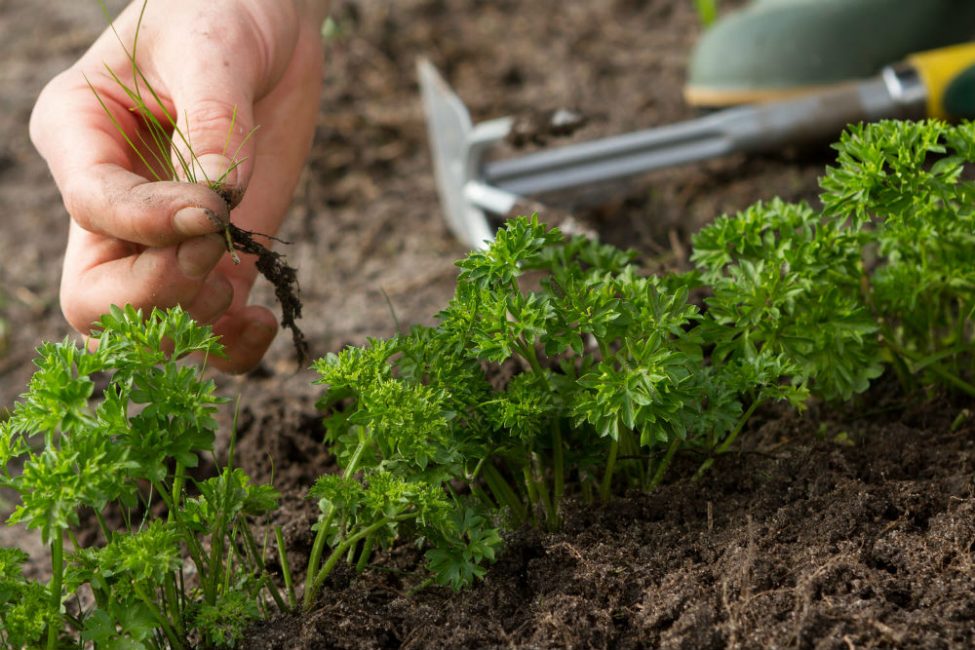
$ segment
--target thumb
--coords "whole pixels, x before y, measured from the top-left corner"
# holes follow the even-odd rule
[[[252,96],[238,87],[239,83],[225,75],[211,73],[203,77],[193,77],[173,90],[173,99],[178,115],[178,132],[174,134],[172,155],[175,169],[188,181],[202,183],[217,191],[232,209],[239,203],[247,186],[254,166],[255,138]]]

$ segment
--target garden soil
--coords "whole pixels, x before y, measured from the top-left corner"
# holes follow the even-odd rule
[[[340,570],[327,584],[316,610],[306,615],[280,618],[249,632],[247,648],[965,648],[975,646],[975,427],[966,403],[935,395],[903,396],[897,387],[883,382],[854,404],[840,408],[814,404],[803,414],[773,408],[759,413],[736,452],[721,458],[701,482],[690,482],[694,459],[677,463],[668,483],[651,495],[626,495],[599,507],[567,503],[565,529],[553,534],[523,529],[508,532],[506,549],[475,588],[457,594],[432,587],[411,595],[422,558],[414,548],[393,548],[362,575]],[[336,0],[316,141],[281,237],[293,244],[275,246],[298,271],[305,333],[312,357],[417,323],[430,323],[451,295],[457,260],[465,251],[447,232],[437,202],[414,69],[417,56],[429,56],[469,106],[475,120],[514,114],[530,125],[548,111],[568,107],[586,119],[568,142],[694,117],[679,95],[688,53],[701,28],[689,0],[396,0]],[[45,81],[76,59],[105,25],[97,3],[51,0],[41,12],[29,2],[0,0],[0,202],[4,219],[0,245],[0,407],[10,406],[30,378],[33,346],[70,334],[58,308],[58,281],[68,221],[46,168],[29,144],[26,127],[32,103]],[[690,233],[716,216],[771,197],[812,200],[830,150],[823,147],[765,157],[736,157],[657,173],[574,207],[556,199],[542,217],[588,232],[639,251],[649,267],[685,265]],[[314,511],[303,495],[316,476],[335,467],[322,444],[313,373],[298,363],[288,334],[283,332],[258,370],[244,377],[218,378],[225,395],[239,398],[237,462],[256,478],[273,481],[285,496],[275,521],[284,527],[294,568],[299,574],[309,550]],[[2,529],[0,542],[37,549],[37,542],[17,529]],[[520,146],[532,148],[540,137],[556,145],[564,138],[521,131]],[[259,280],[253,300],[273,306],[273,288]],[[29,570],[44,572],[43,553]]]

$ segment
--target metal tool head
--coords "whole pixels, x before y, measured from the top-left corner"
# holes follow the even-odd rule
[[[480,176],[483,153],[486,149],[506,136],[512,124],[509,117],[473,125],[468,110],[428,60],[420,59],[417,66],[438,191],[442,208],[449,228],[460,241],[473,248],[482,248],[493,239],[493,231],[483,210],[470,196],[489,188],[482,187]]]

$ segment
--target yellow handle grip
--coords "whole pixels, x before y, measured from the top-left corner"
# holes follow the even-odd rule
[[[975,67],[975,43],[967,43],[914,54],[906,60],[917,70],[927,90],[928,117],[947,119],[959,116],[956,111],[948,110],[945,104],[946,93],[954,81],[961,75]]]

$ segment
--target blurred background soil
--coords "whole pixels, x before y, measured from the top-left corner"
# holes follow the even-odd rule
[[[255,633],[250,647],[838,647],[965,647],[975,642],[975,578],[973,574],[972,427],[948,428],[959,405],[924,401],[865,418],[862,411],[816,411],[800,416],[769,411],[756,425],[749,453],[720,463],[706,482],[692,486],[679,478],[652,496],[631,496],[595,513],[579,507],[557,536],[519,530],[483,585],[458,597],[431,589],[414,599],[405,597],[410,584],[394,570],[331,583],[320,611],[302,620],[286,619]],[[574,139],[588,139],[695,117],[680,95],[688,52],[701,28],[690,0],[335,0],[334,29],[326,47],[326,76],[314,147],[280,237],[294,243],[278,247],[299,270],[304,328],[314,357],[433,318],[451,296],[456,260],[466,251],[447,231],[438,205],[415,72],[416,58],[426,56],[441,70],[478,120],[569,108],[587,117]],[[58,308],[58,282],[68,219],[46,167],[28,143],[27,124],[34,99],[47,80],[76,59],[105,26],[98,2],[0,0],[0,316],[4,326],[0,360],[0,408],[11,406],[31,375],[33,347],[70,334]],[[690,236],[702,223],[761,199],[816,200],[816,180],[831,157],[826,148],[758,157],[732,157],[687,168],[660,171],[615,192],[603,203],[574,211],[577,222],[613,243],[636,248],[649,263],[682,264]],[[321,447],[312,372],[296,364],[289,335],[280,335],[261,367],[246,377],[220,377],[225,395],[241,397],[239,460],[246,470],[286,491],[282,515],[296,563],[305,552],[312,513],[302,492],[331,461]],[[0,529],[0,542],[37,547],[20,529]],[[259,279],[252,300],[273,306],[272,289]],[[407,570],[418,558],[401,549],[389,561]],[[868,401],[883,401],[882,387]]]

